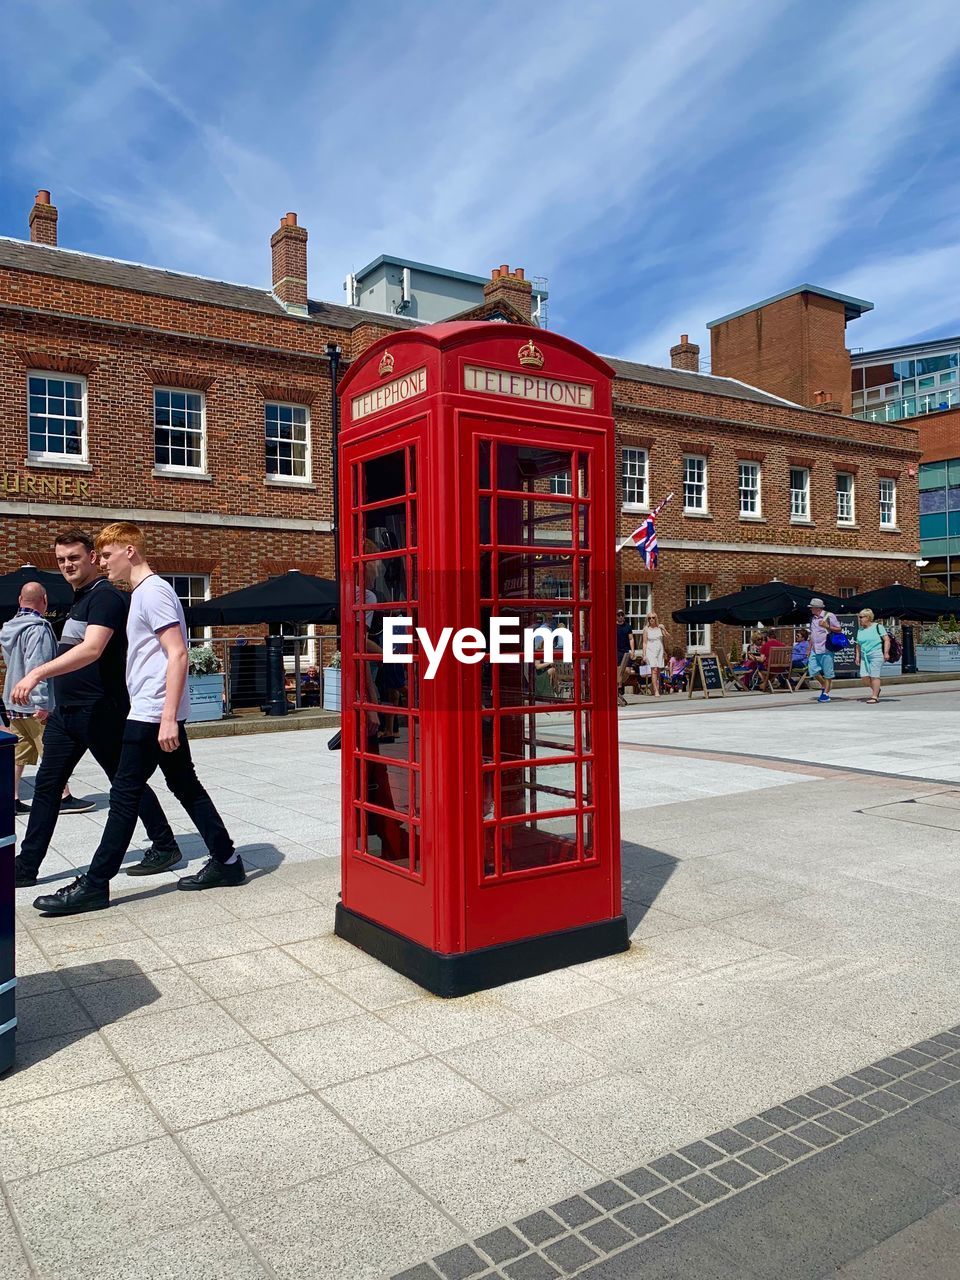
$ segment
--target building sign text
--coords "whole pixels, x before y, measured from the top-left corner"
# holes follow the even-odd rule
[[[405,401],[424,394],[427,389],[427,371],[425,367],[404,375],[351,399],[352,420],[356,421]]]
[[[89,481],[78,477],[52,476],[26,474],[22,475],[17,472],[0,473],[0,493],[24,496],[90,498]]]
[[[467,365],[464,369],[464,390],[531,400],[566,408],[592,409],[594,404],[593,387],[589,385],[529,374]]]

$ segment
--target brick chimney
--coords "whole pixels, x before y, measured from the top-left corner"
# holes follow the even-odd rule
[[[671,366],[675,369],[679,369],[692,372],[699,372],[699,365],[700,349],[699,345],[690,342],[688,335],[682,333],[679,344],[670,348]]]
[[[804,406],[849,414],[852,407],[851,358],[845,344],[846,324],[872,309],[873,303],[805,284],[708,323],[711,336],[711,370],[714,375],[734,378]],[[816,400],[819,389],[825,389],[823,404]]]
[[[492,270],[491,280],[484,285],[484,303],[502,301],[507,302],[524,316],[527,322],[532,323],[532,284],[524,278],[524,268],[517,268],[513,271],[505,264]]]
[[[52,246],[57,246],[57,231],[58,209],[52,205],[49,190],[39,190],[33,207],[29,216],[30,242]]]
[[[814,400],[814,407],[824,412],[829,412],[838,414],[843,413],[843,404],[832,398],[829,391],[824,390],[820,390],[815,393]]]
[[[272,290],[274,295],[290,313],[306,316],[308,299],[307,286],[307,229],[297,226],[297,214],[289,211],[284,216],[278,229],[271,238],[272,260]]]

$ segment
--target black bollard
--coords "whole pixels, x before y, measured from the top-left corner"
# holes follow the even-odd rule
[[[901,642],[902,648],[901,674],[913,674],[917,672],[917,665],[914,629],[912,625],[903,625]]]
[[[284,679],[283,644],[283,636],[269,636],[266,641],[266,704],[263,709],[266,715],[271,716],[286,715],[288,710]]]
[[[0,1074],[10,1068],[14,1062],[16,1026],[16,989],[14,935],[14,856],[15,852],[14,755],[17,740],[13,735],[0,730]]]

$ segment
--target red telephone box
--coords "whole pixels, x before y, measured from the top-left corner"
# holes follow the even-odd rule
[[[342,423],[340,440],[343,866],[335,932],[440,995],[457,995],[626,949],[629,943],[620,890],[618,758],[616,737],[614,433],[610,367],[593,353],[556,334],[509,323],[442,323],[381,338],[352,366],[341,384]],[[488,643],[504,618],[517,618],[520,628],[567,628],[573,641],[568,663],[545,637],[510,662],[493,662]],[[431,676],[429,645],[416,637],[405,649],[409,663],[384,662],[384,639],[403,616],[436,646],[444,628],[477,630],[458,658],[449,646]]]

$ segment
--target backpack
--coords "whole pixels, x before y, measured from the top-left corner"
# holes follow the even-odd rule
[[[901,661],[902,657],[902,646],[899,640],[891,633],[885,632],[889,640],[887,661],[890,663],[896,663]]]

